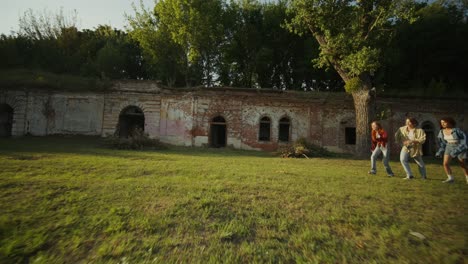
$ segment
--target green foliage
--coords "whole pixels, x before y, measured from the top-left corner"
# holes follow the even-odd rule
[[[358,76],[365,71],[370,73],[374,71],[379,68],[380,64],[379,57],[380,59],[380,50],[376,48],[364,47],[355,52],[348,55],[350,56],[345,57],[342,62],[342,66],[348,71],[351,76]]]
[[[154,12],[146,9],[141,3],[140,9],[134,6],[135,13],[134,17],[127,17],[131,29],[129,35],[132,39],[138,42],[144,55],[147,59],[149,65],[151,65],[151,75],[159,77],[164,83],[170,87],[175,85],[182,86],[186,81],[180,79],[184,76],[186,64],[186,56],[184,53],[183,47],[172,40],[170,32],[163,26],[159,26],[160,21]]]
[[[112,44],[107,43],[104,47],[99,50],[96,57],[96,63],[98,71],[101,72],[101,76],[105,79],[105,78],[116,79],[120,77],[121,73],[124,69],[125,60],[124,55],[120,53],[119,49]]]
[[[342,91],[344,81],[356,77],[361,78],[365,88],[380,87],[379,91],[390,94],[447,94],[463,95],[468,81],[466,73],[468,24],[466,17],[466,6],[455,1],[433,1],[429,4],[410,0],[384,1],[331,1],[305,0],[264,2],[255,0],[242,1],[211,0],[207,1],[168,0],[155,2],[154,6],[135,8],[135,15],[128,17],[129,26],[126,32],[112,28],[107,25],[97,25],[94,29],[79,30],[76,25],[77,13],[66,14],[62,9],[57,13],[26,11],[20,18],[20,31],[9,36],[0,35],[0,69],[28,69],[59,74],[115,79],[147,79],[160,80],[167,86],[226,86],[324,91]]]
[[[413,1],[408,0],[388,1],[338,1],[296,0],[291,3],[290,11],[293,16],[288,25],[291,31],[297,33],[311,32],[320,44],[320,55],[315,64],[320,67],[334,67],[345,80],[374,72],[379,68],[381,59],[380,55],[383,46],[392,36],[391,32],[393,24],[389,21],[398,21],[402,19],[412,19],[412,9],[411,5]]]
[[[391,114],[391,109],[386,106],[381,106],[376,109],[376,120],[386,120],[390,118],[391,118],[392,112]]]
[[[29,88],[69,91],[104,91],[108,89],[113,85],[109,80],[102,80],[94,78],[90,78],[61,74],[59,75],[48,72],[23,69],[17,69],[13,70],[0,70],[0,87],[14,89],[27,87]]]
[[[26,10],[23,14],[19,19],[19,30],[18,35],[36,41],[55,39],[59,38],[63,33],[64,29],[76,28],[78,17],[76,10],[69,15],[65,15],[62,7],[57,13],[50,12],[45,9],[41,12],[36,12],[31,9]]]
[[[94,30],[79,31],[75,26],[76,14],[72,19],[66,18],[62,11],[55,15],[50,13],[36,14],[30,9],[20,20],[20,30],[16,36],[0,36],[0,53],[6,60],[0,60],[0,68],[10,69],[15,68],[24,68],[63,74],[81,75],[87,77],[99,77],[105,75],[114,79],[139,78],[146,77],[146,66],[137,43],[131,40],[124,32],[113,29],[109,26],[100,25]]]
[[[352,78],[345,83],[345,89],[347,93],[352,93],[361,89],[362,89],[363,84],[360,78],[356,77],[355,77],[353,78]]]
[[[293,145],[280,146],[277,152],[281,157],[286,158],[299,158],[320,157],[334,157],[338,154],[333,153],[322,147],[313,144],[308,142],[303,138],[296,140]]]
[[[444,82],[440,80],[436,81],[435,79],[431,79],[431,80],[427,88],[427,93],[434,96],[438,96],[448,92],[447,86]]]
[[[176,82],[177,72],[183,73],[186,86],[203,84],[207,86],[213,86],[212,75],[218,65],[216,53],[224,39],[223,16],[222,0],[198,0],[194,1],[178,0],[157,1],[153,12],[146,11],[142,5],[140,11],[135,8],[136,17],[128,17],[132,31],[131,36],[141,43],[145,53],[150,55],[158,70],[162,70],[170,63],[175,63],[177,68],[165,73],[166,82],[171,84]],[[157,45],[148,45],[150,43]]]
[[[82,262],[105,263],[222,263],[363,263],[462,263],[468,261],[465,253],[468,215],[466,184],[459,168],[453,168],[456,174],[454,184],[448,186],[439,182],[445,178],[441,161],[425,160],[430,180],[406,182],[397,177],[387,178],[383,169],[374,176],[367,175],[369,161],[343,158],[279,159],[267,153],[223,149],[173,148],[163,151],[128,151],[100,148],[102,139],[81,137],[28,137],[19,139],[0,139],[0,263],[77,263]],[[397,159],[390,162],[395,174],[403,177],[404,172]],[[422,233],[427,239],[422,240],[411,235],[412,231]]]
[[[111,136],[105,139],[105,146],[112,148],[118,149],[131,150],[159,150],[166,149],[167,146],[156,139],[149,138],[148,134],[144,133],[142,129],[135,129],[129,137],[124,138],[116,136]]]
[[[395,37],[390,46],[385,52],[385,67],[378,74],[377,80],[379,84],[394,89],[396,93],[408,93],[426,95],[436,96],[444,95],[438,92],[446,88],[445,93],[456,97],[463,93],[468,82],[468,77],[465,73],[468,56],[468,49],[466,44],[468,40],[468,24],[466,8],[461,5],[457,5],[454,1],[434,1],[430,4],[420,4],[416,13],[419,19],[412,24],[402,23],[397,24]],[[434,88],[436,83],[440,84],[440,88]],[[384,92],[392,92],[387,88]]]

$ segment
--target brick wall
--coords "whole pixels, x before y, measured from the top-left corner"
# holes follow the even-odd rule
[[[226,146],[240,149],[273,150],[288,142],[279,142],[279,120],[286,117],[289,121],[289,144],[302,137],[313,143],[337,152],[353,152],[355,146],[347,142],[346,129],[352,129],[355,125],[355,117],[351,95],[336,93],[312,93],[265,90],[224,88],[184,89],[162,89],[152,82],[125,81],[116,83],[111,91],[104,93],[84,93],[42,92],[34,90],[0,90],[0,104],[6,104],[14,109],[14,121],[11,134],[18,136],[28,133],[35,135],[60,134],[115,135],[119,125],[119,117],[124,109],[135,106],[144,113],[144,130],[149,136],[171,144],[187,146],[208,146],[213,143],[214,134],[220,131],[211,129],[213,118],[218,117],[224,118],[225,140]],[[404,125],[405,116],[415,116],[428,132],[428,140],[431,144],[425,149],[430,152],[435,151],[435,138],[439,130],[438,122],[442,116],[452,116],[459,122],[458,126],[466,130],[468,127],[467,112],[463,98],[453,100],[414,98],[377,98],[377,113],[385,112],[385,119],[381,122],[390,135],[392,152],[398,152],[400,147],[393,143],[393,135],[399,127]],[[260,120],[266,116],[270,121],[270,140],[259,140]]]

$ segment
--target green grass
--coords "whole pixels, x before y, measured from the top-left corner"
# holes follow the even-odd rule
[[[19,69],[14,69],[10,70],[0,70],[0,87],[5,88],[17,89],[20,88],[30,88],[50,90],[71,91],[92,91],[96,92],[108,90],[112,85],[110,81],[73,75],[61,74],[56,74],[39,70]]]
[[[402,168],[397,161],[390,162],[398,177],[386,178],[379,163],[379,173],[375,176],[367,175],[369,161],[343,158],[280,159],[267,153],[231,150],[184,148],[172,148],[162,151],[120,151],[101,148],[101,139],[77,137],[27,137],[19,139],[0,139],[0,263],[234,263],[244,262],[269,263],[460,263],[468,262],[468,202],[468,188],[459,168],[454,165],[457,183],[450,185],[440,183],[445,178],[440,161],[427,160],[429,180],[404,181]],[[409,233],[418,232],[426,236],[423,240]]]

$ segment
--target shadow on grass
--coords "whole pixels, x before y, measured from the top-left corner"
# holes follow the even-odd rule
[[[27,136],[16,138],[6,138],[0,139],[0,155],[14,153],[30,153],[32,152],[40,154],[77,154],[127,158],[139,157],[156,153],[206,157],[237,157],[241,156],[263,158],[280,158],[277,153],[251,150],[241,150],[230,148],[189,147],[177,146],[170,146],[166,149],[162,150],[154,150],[150,149],[140,150],[123,150],[113,149],[106,146],[103,138],[98,136],[55,135],[53,136]],[[308,157],[311,159],[315,158],[338,159],[355,159],[351,154],[335,154],[334,152],[333,156],[325,157]],[[19,159],[28,159],[28,155],[19,155]]]
[[[0,155],[14,153],[30,153],[32,152],[40,154],[76,154],[104,156],[127,158],[155,153],[163,153],[181,155],[215,157],[224,156],[222,157],[231,156],[262,157],[266,158],[275,157],[273,153],[259,151],[245,150],[238,150],[230,148],[214,148],[192,147],[170,146],[166,149],[162,150],[147,149],[139,150],[124,150],[114,149],[106,146],[104,139],[98,136],[75,136],[61,135],[59,136],[27,136],[16,138],[4,138],[0,139]],[[23,157],[27,159],[28,154]]]

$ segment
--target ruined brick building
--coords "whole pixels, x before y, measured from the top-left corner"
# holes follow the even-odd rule
[[[336,152],[353,152],[355,141],[355,115],[351,96],[343,93],[322,93],[251,89],[219,88],[187,89],[162,89],[155,82],[139,81],[116,82],[111,90],[104,92],[62,92],[31,89],[0,89],[0,136],[8,136],[66,134],[97,135],[103,136],[114,135],[125,137],[136,127],[142,128],[149,136],[171,144],[189,146],[233,147],[239,149],[274,150],[283,144],[289,144],[300,138],[304,138],[315,144]],[[379,97],[378,102],[378,112],[385,112],[385,119],[381,122],[391,135],[404,124],[405,116],[410,115],[416,117],[427,134],[427,142],[424,146],[425,154],[433,154],[436,147],[436,136],[439,129],[438,121],[443,116],[449,115],[455,118],[462,129],[468,129],[468,121],[465,117],[467,112],[464,99],[404,98],[393,98]]]

